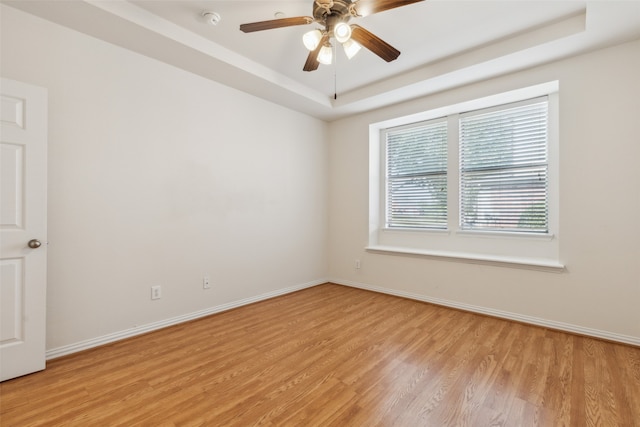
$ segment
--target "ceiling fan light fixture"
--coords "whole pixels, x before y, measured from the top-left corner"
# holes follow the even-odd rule
[[[312,51],[316,49],[322,37],[322,34],[320,30],[316,29],[308,32],[303,35],[302,40],[305,47],[310,51]]]
[[[342,44],[344,51],[348,59],[350,59],[354,57],[359,51],[361,49],[361,45],[351,39],[348,40]]]
[[[344,43],[350,39],[352,32],[351,27],[347,24],[343,22],[340,22],[334,26],[334,35],[337,41],[341,43]]]
[[[352,58],[362,46],[385,61],[390,62],[398,58],[401,52],[369,31],[357,24],[347,24],[351,18],[357,18],[415,3],[422,2],[427,0],[313,0],[312,16],[282,17],[279,13],[275,15],[277,19],[240,24],[240,32],[249,33],[280,28],[316,24],[322,27],[303,34],[303,45],[310,51],[303,67],[303,71],[307,72],[317,70],[320,64],[331,64],[333,60],[333,46],[338,46],[334,43],[341,43],[348,58]]]
[[[330,65],[332,62],[333,53],[331,45],[326,45],[321,48],[321,49],[318,55],[317,59],[319,63],[326,65]]]

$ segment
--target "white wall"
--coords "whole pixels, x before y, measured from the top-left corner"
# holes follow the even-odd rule
[[[330,275],[335,281],[613,338],[640,344],[640,188],[640,148],[636,123],[640,114],[640,42],[627,44],[327,124],[1,5],[2,18],[0,75],[49,89],[49,251],[47,348],[52,351],[208,309],[316,283]],[[365,253],[368,237],[368,124],[556,79],[560,81],[561,129],[561,259],[568,267],[563,274],[418,257]],[[164,298],[155,302],[149,299],[150,285],[161,284]],[[205,292],[200,284],[204,273],[211,274],[213,289]],[[354,269],[354,259],[362,259],[362,269]]]
[[[605,337],[640,344],[640,138],[637,133],[640,115],[640,40],[480,83],[335,122],[330,125],[329,191],[330,195],[330,240],[329,251],[330,275],[335,282],[387,292]],[[554,80],[560,81],[560,259],[568,268],[560,273],[460,262],[426,257],[377,254],[363,251],[368,241],[368,124]],[[354,269],[354,259],[361,259],[361,270]]]
[[[1,76],[48,88],[49,95],[48,292],[47,347],[49,351],[195,312],[321,282],[327,274],[327,124],[175,68],[9,8],[2,5]],[[150,301],[151,285],[162,285],[162,300]],[[211,274],[212,290],[202,290],[202,275]]]

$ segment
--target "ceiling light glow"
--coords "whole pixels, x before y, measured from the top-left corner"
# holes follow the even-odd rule
[[[308,32],[304,34],[302,39],[305,47],[310,51],[315,50],[319,43],[322,37],[322,33],[317,29]]]
[[[322,64],[329,65],[333,62],[332,61],[333,54],[331,45],[330,44],[322,47],[318,55],[317,60]]]
[[[352,31],[350,26],[345,23],[341,22],[337,24],[336,24],[334,28],[334,35],[337,41],[341,43],[343,43],[350,39]]]
[[[358,52],[361,48],[361,45],[351,39],[350,39],[345,42],[342,45],[345,53],[348,58],[349,59],[353,58]]]

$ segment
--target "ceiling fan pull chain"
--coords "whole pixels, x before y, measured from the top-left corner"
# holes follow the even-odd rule
[[[338,59],[337,50],[334,46],[334,59],[335,57],[334,66],[334,100],[337,100],[337,65]]]

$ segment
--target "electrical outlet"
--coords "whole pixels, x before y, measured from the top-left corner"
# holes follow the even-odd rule
[[[210,289],[211,287],[210,280],[209,276],[204,276],[203,279],[203,289]]]
[[[153,300],[160,299],[162,295],[161,294],[161,286],[157,285],[151,287],[151,299]]]
[[[360,269],[361,267],[361,261],[358,259],[356,259],[355,262],[355,267],[356,269]]]

